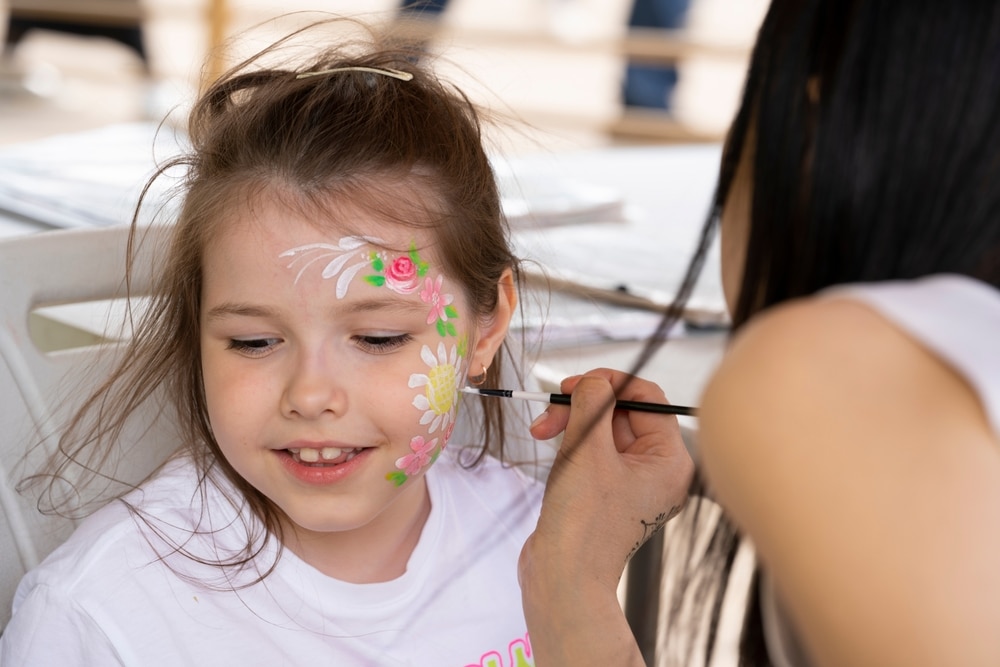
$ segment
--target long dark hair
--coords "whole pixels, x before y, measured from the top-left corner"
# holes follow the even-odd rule
[[[745,152],[752,168],[751,205],[748,242],[739,298],[732,313],[734,332],[766,308],[837,284],[914,278],[937,273],[961,273],[1000,288],[1000,64],[1000,5],[962,0],[935,3],[924,0],[773,0],[754,46],[740,109],[729,131],[712,207],[686,280],[657,335],[652,338],[632,371],[637,373],[664,341],[694,284]],[[686,572],[675,596],[691,596],[690,585],[699,585],[698,604],[709,609],[706,660],[710,660],[725,582],[742,539],[725,516],[717,523],[708,553],[697,566],[699,573]],[[741,665],[767,665],[754,586],[750,596],[741,643]],[[698,516],[701,496],[708,494],[703,479],[696,479],[688,515]],[[666,643],[676,633],[667,628]]]

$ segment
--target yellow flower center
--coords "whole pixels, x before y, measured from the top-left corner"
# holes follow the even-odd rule
[[[453,365],[447,364],[440,364],[430,369],[428,376],[429,380],[426,390],[426,395],[430,408],[435,414],[442,415],[451,411],[454,406],[456,391],[456,373]]]

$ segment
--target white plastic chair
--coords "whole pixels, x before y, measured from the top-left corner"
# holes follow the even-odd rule
[[[40,306],[109,299],[120,295],[124,274],[127,227],[112,227],[65,231],[54,231],[0,240],[0,432],[0,567],[0,632],[9,620],[13,595],[20,578],[68,536],[75,524],[67,519],[40,514],[32,499],[18,494],[14,487],[25,473],[32,472],[56,443],[58,426],[86,394],[86,390],[70,393],[82,376],[92,381],[109,370],[106,365],[88,369],[101,359],[94,345],[45,353],[33,342],[29,330],[30,313]],[[128,465],[116,470],[130,483],[138,482],[177,446],[176,438],[165,425],[157,425],[142,436],[142,447],[130,452]],[[141,246],[132,289],[136,294],[148,290],[150,276],[148,256],[163,235],[154,227]]]

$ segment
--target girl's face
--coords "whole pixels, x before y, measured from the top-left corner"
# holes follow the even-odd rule
[[[443,273],[429,232],[386,223],[355,207],[339,207],[354,229],[365,229],[369,237],[350,236],[335,219],[319,227],[273,197],[260,197],[253,213],[235,214],[205,251],[201,328],[201,352],[208,413],[215,438],[233,469],[284,512],[296,537],[350,539],[353,546],[378,543],[420,527],[430,505],[424,475],[446,445],[453,428],[459,392],[469,369],[488,365],[504,336],[509,317],[502,314],[478,327],[460,284]]]

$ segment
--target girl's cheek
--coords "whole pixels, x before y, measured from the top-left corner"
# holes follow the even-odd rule
[[[408,443],[409,451],[395,460],[395,468],[386,475],[387,480],[397,486],[402,486],[412,477],[422,472],[433,463],[447,444],[454,429],[460,393],[460,384],[464,376],[465,366],[465,357],[460,353],[459,344],[453,340],[446,342],[442,339],[433,350],[430,344],[421,344],[419,369],[408,376],[407,386],[412,392],[411,406],[415,414],[415,432]]]

